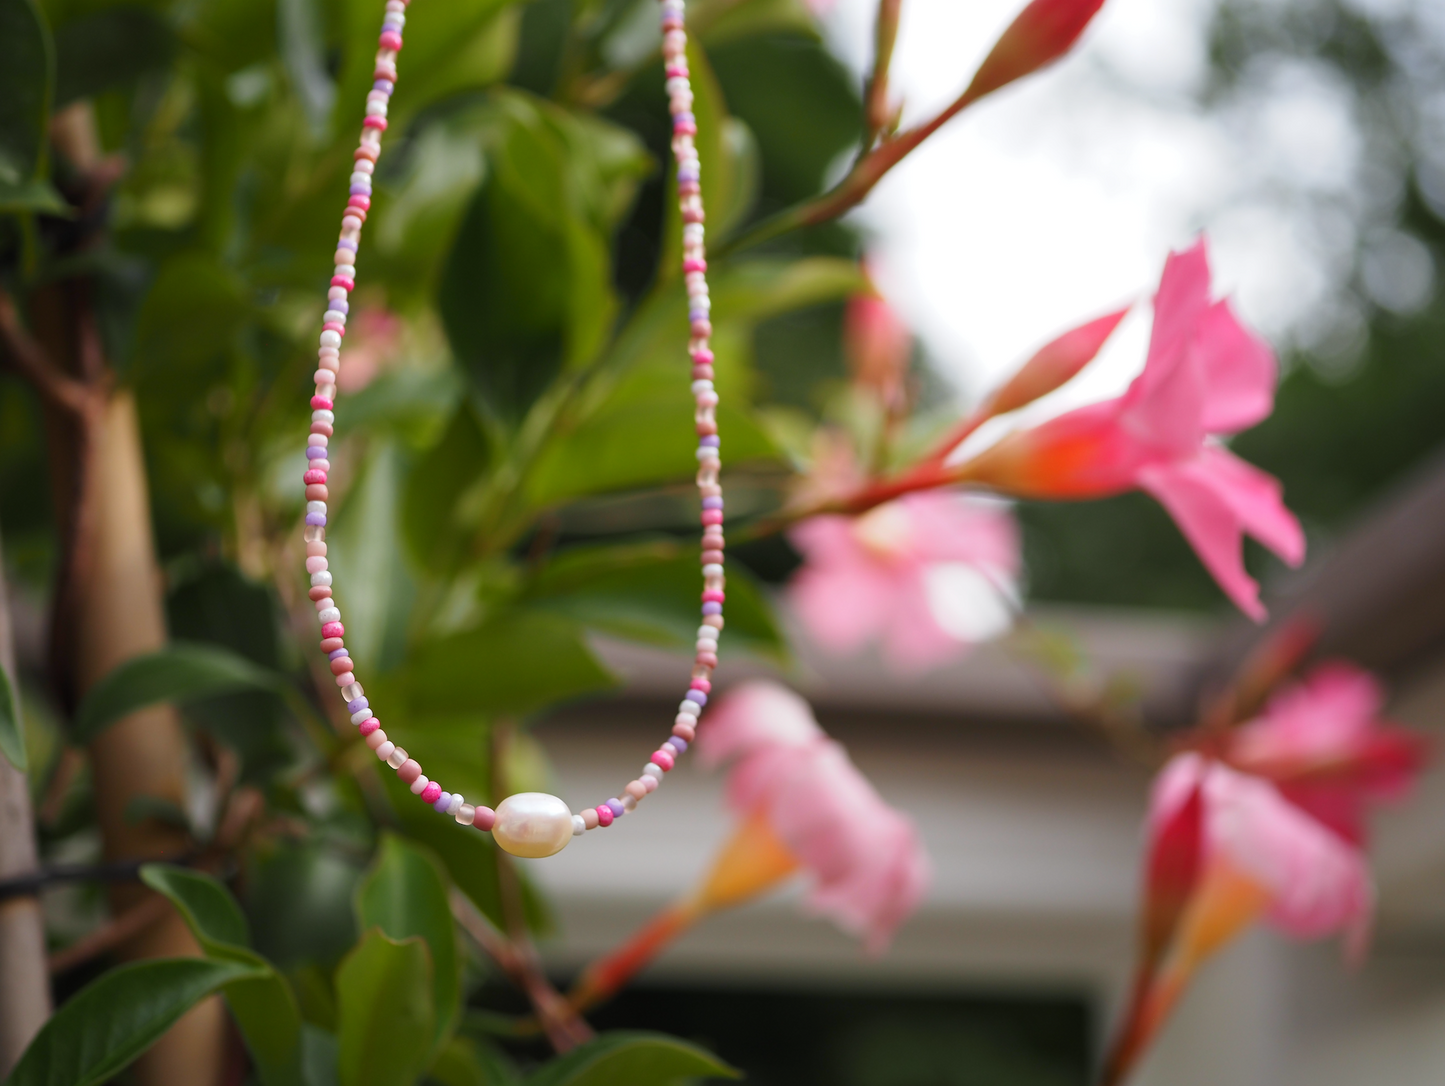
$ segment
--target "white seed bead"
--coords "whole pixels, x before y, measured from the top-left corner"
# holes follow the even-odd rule
[[[650,761],[644,768],[642,772],[642,776],[660,780],[663,772],[661,767]]]
[[[464,798],[462,794],[452,794],[451,799],[444,811],[448,815],[455,815],[464,802]]]
[[[359,725],[373,716],[373,712],[368,706],[351,715],[351,723],[354,725]]]
[[[318,619],[320,623],[324,625],[328,623],[340,621],[341,615],[339,609],[335,607],[330,607],[318,612]]]
[[[325,515],[327,511],[327,506],[326,502],[314,500],[306,502],[305,513],[317,513]]]
[[[408,760],[409,756],[405,749],[393,745],[393,749],[386,758],[387,764],[394,769],[398,768]]]
[[[415,781],[409,787],[411,792],[416,795],[420,795],[425,789],[430,782],[428,778],[424,775],[419,775]]]
[[[720,576],[724,573],[724,568],[721,564],[713,563],[703,565],[702,570],[704,576]]]
[[[553,855],[565,847],[572,835],[572,813],[565,803],[557,797],[543,793],[530,792],[515,794],[506,798],[496,807],[496,819],[492,831],[495,842],[505,851],[519,857],[538,858]]]
[[[469,826],[473,825],[475,817],[475,807],[469,804],[463,803],[458,808],[454,815],[455,820],[460,824]]]
[[[586,832],[586,825],[581,815],[574,815],[572,818],[572,836],[580,836]]]
[[[719,632],[716,628],[708,625],[699,626],[696,636],[700,639],[705,640],[716,640],[718,636]]]
[[[310,578],[310,582],[312,586],[331,586],[333,582],[332,574],[323,569],[312,574]]]
[[[394,743],[388,740],[380,745],[376,750],[376,754],[379,759],[386,762],[397,748]]]
[[[310,434],[308,437],[308,447],[315,446],[323,448],[327,448],[329,444],[329,439],[327,435],[323,434]]]
[[[693,718],[697,717],[700,712],[700,707],[696,702],[689,700],[683,700],[679,706],[679,714],[689,716]]]
[[[648,795],[657,789],[661,782],[661,777],[645,776],[640,779]]]

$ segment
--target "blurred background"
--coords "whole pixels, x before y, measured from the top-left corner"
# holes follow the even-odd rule
[[[1219,285],[1278,348],[1283,374],[1274,415],[1231,447],[1280,480],[1310,539],[1310,562],[1294,573],[1248,543],[1275,624],[1303,614],[1322,625],[1322,650],[1350,656],[1387,679],[1393,718],[1428,729],[1445,717],[1445,290],[1445,6],[1425,0],[1110,0],[1073,57],[952,123],[905,161],[850,219],[775,243],[778,256],[866,256],[873,280],[912,329],[919,406],[953,417],[1053,335],[1129,301],[1137,306],[1090,374],[1030,410],[1042,414],[1117,393],[1143,365],[1149,296],[1166,253],[1208,233]],[[719,685],[766,673],[795,684],[887,800],[916,818],[937,872],[928,901],[879,960],[783,896],[716,919],[682,939],[596,1021],[666,1030],[707,1044],[762,1086],[1049,1086],[1085,1083],[1129,978],[1142,817],[1152,764],[1133,757],[1118,731],[1180,727],[1267,631],[1238,618],[1162,509],[1140,493],[1088,504],[1021,504],[1027,626],[926,675],[899,677],[871,654],[843,660],[824,653],[781,605],[793,658],[725,657]],[[291,661],[265,541],[287,524],[272,476],[281,456],[238,453],[241,444],[297,444],[300,417],[276,413],[267,397],[291,363],[288,263],[326,250],[273,221],[243,245],[212,245],[268,317],[237,316],[206,268],[170,271],[192,286],[136,312],[181,233],[210,230],[194,180],[210,167],[186,147],[197,102],[214,93],[242,116],[270,93],[263,66],[240,56],[221,82],[179,96],[143,72],[97,99],[100,124],[143,163],[113,198],[118,244],[104,254],[101,320],[136,388],[171,635],[224,641],[270,663]],[[1382,825],[1377,865],[1382,914],[1369,964],[1347,970],[1334,946],[1301,948],[1256,932],[1209,966],[1140,1079],[1169,1086],[1439,1082],[1445,1047],[1445,784],[1436,774]],[[350,524],[396,520],[442,498],[417,482],[432,450],[467,438],[447,345],[460,357],[455,276],[440,261],[483,171],[463,115],[438,113],[403,143],[374,239],[383,265],[373,324],[361,327],[379,376],[351,418],[391,429],[359,482]],[[815,0],[821,35],[784,20],[715,32],[707,51],[750,167],[751,222],[841,177],[855,146],[874,7],[870,0]],[[553,974],[565,979],[693,883],[727,830],[718,780],[688,764],[635,823],[529,870],[556,912],[543,952]],[[58,756],[58,710],[48,706],[46,600],[59,553],[42,408],[30,388],[0,371],[0,511],[36,765]],[[543,715],[534,772],[575,805],[625,780],[676,691],[680,655],[597,635],[590,642],[622,688]],[[753,324],[753,393],[770,440],[816,422],[845,376],[842,293],[760,310]],[[907,0],[893,74],[909,122],[948,102],[1018,7],[1009,0]],[[396,539],[357,560],[374,590],[355,605],[365,653],[383,670],[402,659],[411,610],[452,606],[419,571],[449,560],[435,540]],[[676,493],[634,490],[624,469],[602,493],[565,496],[539,536],[574,544],[681,530]],[[537,0],[517,9],[512,47],[473,58],[516,87],[547,97],[577,72],[559,40],[568,0]],[[360,865],[288,854],[251,872],[253,919],[273,958],[300,966],[315,952],[288,925],[305,903],[265,904],[293,863],[342,901]],[[645,296],[660,244],[663,174],[638,166],[635,202],[617,220],[614,284],[624,310]],[[35,769],[43,854],[53,862],[98,856],[83,773],[46,808],[54,779]],[[592,100],[659,158],[666,154],[662,95],[645,78]],[[649,64],[655,24],[614,4],[592,51],[618,70]],[[766,593],[778,593],[800,558],[778,537],[737,550]],[[47,904],[57,944],[92,923],[101,899],[68,889]],[[227,323],[239,345],[223,360],[185,346],[194,316]],[[86,40],[61,29],[62,93],[86,95]],[[257,780],[288,757],[267,732],[239,740]],[[764,470],[729,493],[730,511],[766,509],[776,482]],[[267,633],[260,642],[218,631],[251,610]],[[462,739],[448,732],[436,745],[461,760]],[[203,725],[234,741],[222,710]],[[291,58],[287,71],[304,92],[307,66]],[[479,1005],[516,1009],[489,987]]]

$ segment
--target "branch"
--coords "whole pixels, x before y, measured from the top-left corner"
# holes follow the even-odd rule
[[[70,945],[50,955],[48,961],[50,974],[60,974],[124,944],[162,919],[171,910],[170,901],[158,894],[154,894]]]
[[[82,420],[94,408],[95,398],[87,385],[66,375],[53,366],[44,349],[22,325],[13,299],[7,291],[0,290],[0,340],[11,365],[53,406]]]
[[[889,71],[898,29],[902,0],[880,0],[875,27],[875,53],[873,73],[869,81],[865,106],[865,147],[871,147],[879,134],[887,129],[892,119],[888,103]]]

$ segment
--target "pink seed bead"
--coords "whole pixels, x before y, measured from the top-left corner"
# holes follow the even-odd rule
[[[329,497],[329,492],[327,487],[324,482],[319,483],[311,483],[306,486],[305,495],[305,500],[317,500],[326,501]]]
[[[718,665],[718,658],[716,653],[708,651],[701,651],[696,654],[695,659],[698,664],[711,668],[716,668]]]
[[[356,681],[353,671],[347,671],[335,674],[335,682],[338,688],[344,687]]]
[[[428,804],[434,804],[441,795],[443,790],[434,780],[426,786],[421,795],[422,800]]]
[[[693,724],[680,721],[675,723],[672,730],[673,734],[681,738],[690,743],[695,738],[696,730]]]
[[[630,795],[635,799],[641,801],[647,794],[647,790],[644,784],[640,780],[635,780],[626,785],[625,792]]]
[[[344,636],[345,628],[341,622],[331,622],[323,625],[321,631],[325,638],[340,638]]]
[[[699,690],[705,693],[711,692],[711,682],[705,678],[698,677],[693,679],[690,684],[690,688]]]
[[[328,655],[338,649],[344,647],[343,641],[340,636],[324,638],[320,643],[320,650],[324,653]]]
[[[647,793],[650,793],[656,790],[660,783],[656,777],[646,776],[640,779]]]
[[[367,738],[379,728],[380,724],[378,719],[374,717],[363,722],[358,729],[359,733],[363,738]]]
[[[475,828],[484,832],[490,831],[495,824],[496,814],[492,808],[484,806],[476,806],[473,824]]]
[[[599,817],[596,809],[589,809],[582,810],[581,815],[584,825],[588,831],[597,828],[599,824]]]
[[[660,749],[651,755],[652,762],[661,768],[666,772],[671,770],[675,763],[675,757],[665,749]]]
[[[388,30],[381,33],[378,39],[379,46],[383,49],[389,49],[393,51],[400,51],[403,47],[403,41],[402,37],[393,31]]]
[[[331,278],[330,283],[334,286],[339,286],[345,289],[349,292],[355,290],[355,284],[353,278],[337,275]]]
[[[723,511],[719,509],[709,509],[703,511],[701,515],[701,523],[705,525],[721,525],[723,522]]]
[[[720,549],[709,549],[701,551],[700,560],[702,564],[721,564],[724,560],[724,552]]]
[[[330,661],[329,667],[333,675],[340,675],[344,673],[350,673],[353,669],[353,663],[347,656],[336,660]]]
[[[387,741],[386,733],[378,727],[378,728],[365,737],[365,745],[370,749],[375,751]]]
[[[611,809],[605,805],[599,805],[595,810],[598,818],[598,822],[601,827],[605,828],[611,825],[615,817]]]
[[[328,586],[314,586],[308,590],[308,596],[314,603],[331,595],[331,588]]]
[[[333,401],[328,398],[319,395],[315,395],[310,399],[310,404],[313,409],[320,410],[331,410],[335,407]]]
[[[421,765],[414,759],[408,759],[396,771],[399,779],[405,784],[410,785],[421,776]]]

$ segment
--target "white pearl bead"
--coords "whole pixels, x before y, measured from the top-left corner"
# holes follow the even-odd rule
[[[494,840],[505,851],[518,857],[533,858],[551,856],[565,847],[572,835],[572,812],[560,798],[545,793],[525,792],[506,797],[496,808],[496,820],[492,830]]]

